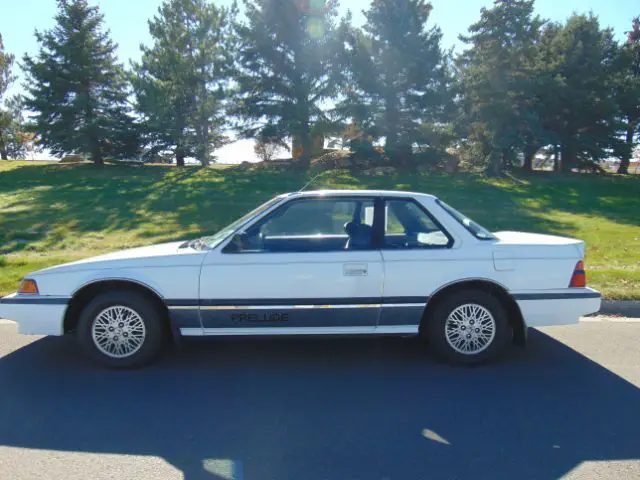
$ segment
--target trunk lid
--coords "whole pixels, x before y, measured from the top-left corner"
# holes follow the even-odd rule
[[[584,258],[584,242],[581,240],[558,236],[530,233],[508,231],[510,232],[497,232],[493,235],[498,239],[493,244],[493,256],[494,268],[498,271],[509,271],[516,270],[545,272],[547,285],[558,284],[560,288],[564,288],[568,283],[576,262]]]
[[[584,257],[584,250],[585,244],[583,240],[566,237],[542,234],[512,231],[493,232],[498,241],[495,243],[496,251],[504,250],[521,251],[524,253],[529,253],[538,252],[542,254],[550,254],[553,258],[574,257],[580,259]]]

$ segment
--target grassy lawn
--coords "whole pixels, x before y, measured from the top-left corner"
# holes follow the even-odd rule
[[[191,237],[214,232],[258,204],[278,193],[299,189],[312,174],[292,172],[246,171],[235,168],[177,168],[160,166],[129,167],[113,166],[97,169],[90,165],[67,165],[2,161],[0,165],[0,295],[13,291],[23,274],[48,266],[123,248]],[[316,180],[312,188],[376,188],[409,190],[434,193],[492,230],[523,230],[577,237],[587,241],[587,266],[590,285],[601,290],[609,298],[640,299],[640,178],[536,175],[519,180],[492,180],[470,175],[401,174],[382,177],[368,177],[342,172],[327,172]]]

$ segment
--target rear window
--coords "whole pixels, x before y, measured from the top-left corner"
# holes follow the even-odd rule
[[[495,240],[496,238],[490,231],[474,221],[470,219],[452,207],[438,199],[437,203],[449,214],[468,231],[480,240]]]

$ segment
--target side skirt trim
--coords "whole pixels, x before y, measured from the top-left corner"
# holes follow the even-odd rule
[[[393,325],[389,326],[383,326],[374,328],[370,327],[271,327],[241,328],[181,328],[180,331],[183,336],[267,336],[292,335],[399,335],[406,334],[410,335],[418,333],[418,325]]]

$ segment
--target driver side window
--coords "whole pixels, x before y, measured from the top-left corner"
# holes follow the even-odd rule
[[[367,249],[372,247],[373,200],[365,197],[359,198],[328,198],[321,197],[289,201],[266,218],[249,228],[241,238],[228,252],[297,252],[338,251],[348,249]]]

